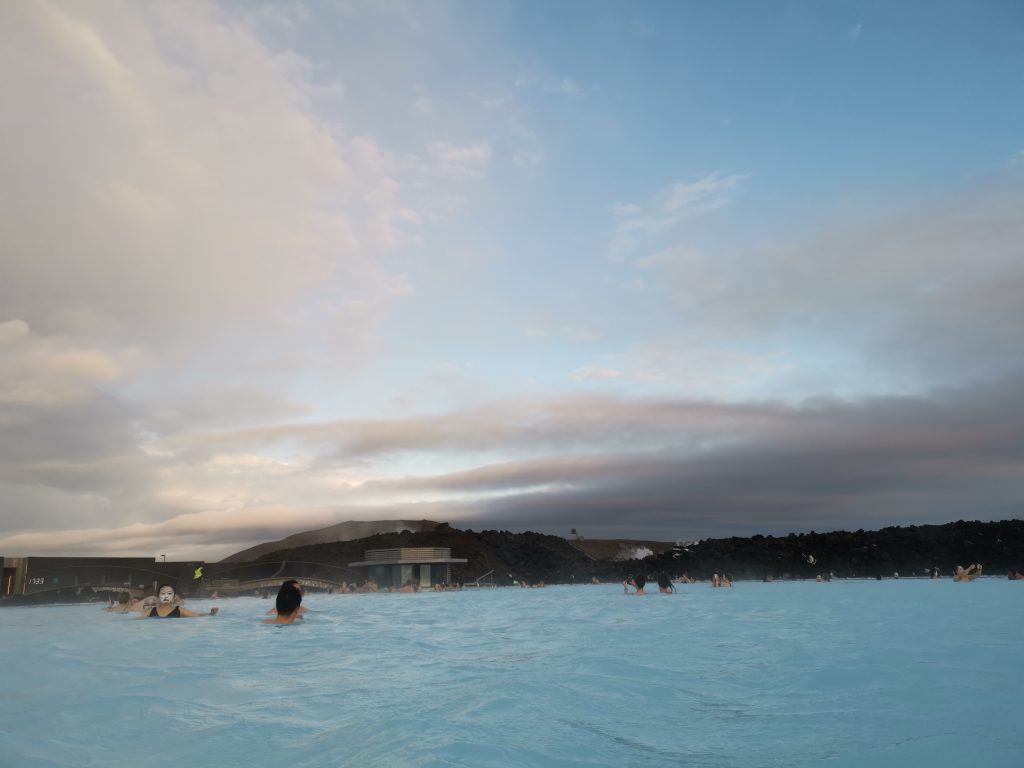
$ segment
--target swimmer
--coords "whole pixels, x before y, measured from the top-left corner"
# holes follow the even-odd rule
[[[268,624],[293,624],[296,620],[301,618],[301,607],[302,595],[296,584],[286,582],[281,588],[277,596],[275,610],[277,615],[272,619],[266,619],[261,623]]]
[[[714,589],[721,586],[721,581],[718,573],[713,573],[711,581],[711,585]]]
[[[130,593],[124,591],[119,594],[117,604],[109,606],[104,611],[116,613],[128,613],[132,610],[131,605],[131,598]]]
[[[278,594],[286,589],[293,589],[299,592],[301,598],[302,593],[302,589],[298,580],[293,579],[283,582]],[[302,614],[307,613],[309,609],[304,606],[300,606],[298,618],[302,618]],[[267,615],[277,614],[279,609],[275,606],[275,607],[267,611]]]
[[[142,613],[146,614],[151,610],[157,606],[157,597],[151,594],[146,596],[142,600],[133,602],[133,610],[142,612]]]
[[[175,603],[176,594],[173,586],[166,584],[160,587],[157,594],[157,605],[143,614],[144,618],[162,618],[195,617],[206,615],[194,612]],[[212,607],[208,615],[216,615],[219,609],[218,607]]]
[[[955,572],[953,578],[954,582],[967,582],[975,580],[978,576],[982,575],[982,566],[976,563],[969,565],[966,569],[959,565],[956,566]]]
[[[642,574],[637,574],[639,575],[629,577],[623,584],[625,594],[629,594],[628,589],[629,586],[633,586],[636,591],[632,594],[639,595],[645,595],[644,587],[646,583],[646,577]]]
[[[1008,574],[1008,580],[1024,580],[1024,572],[1013,569],[1011,569]]]
[[[676,590],[671,580],[666,573],[663,571],[657,575],[657,581],[659,588],[659,593],[666,594],[673,594]]]

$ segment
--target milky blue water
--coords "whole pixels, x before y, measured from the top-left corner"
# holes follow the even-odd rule
[[[936,581],[739,584],[731,590],[686,584],[673,596],[625,597],[617,585],[484,590],[446,593],[308,596],[304,604],[314,610],[300,626],[260,626],[269,602],[251,598],[220,600],[220,616],[158,622],[105,613],[95,606],[0,608],[0,767],[57,766],[503,766],[684,766],[752,768],[758,766],[1024,766],[1024,717],[1020,708],[1024,668],[1024,583],[985,578],[970,584]]]

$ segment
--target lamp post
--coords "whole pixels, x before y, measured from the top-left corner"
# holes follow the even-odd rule
[[[163,562],[166,562],[166,554],[162,554],[161,557]]]

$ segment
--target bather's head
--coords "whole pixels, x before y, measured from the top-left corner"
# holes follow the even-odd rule
[[[279,616],[290,616],[300,609],[302,597],[301,592],[293,585],[284,584],[280,590],[276,599],[276,610]]]
[[[157,600],[159,604],[164,605],[164,604],[168,605],[173,604],[175,597],[175,588],[169,584],[162,584],[159,588],[157,594]]]

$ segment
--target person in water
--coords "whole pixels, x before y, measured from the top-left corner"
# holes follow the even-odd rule
[[[144,615],[149,613],[149,611],[156,607],[158,603],[155,595],[150,594],[137,601],[133,602],[133,610],[142,612]]]
[[[292,579],[284,582],[280,588],[278,594],[287,589],[292,589],[298,592],[300,596],[300,602],[301,604],[302,588],[298,580]],[[307,613],[309,609],[300,605],[299,612],[297,617],[302,618],[303,614]],[[275,607],[266,612],[268,615],[277,614],[278,610],[275,603]]]
[[[117,603],[111,605],[105,609],[107,612],[122,613],[128,613],[132,610],[131,605],[131,595],[126,591],[124,591],[119,594]]]
[[[968,566],[967,568],[957,565],[954,573],[953,580],[957,582],[968,581],[972,581],[982,574],[982,566],[976,563]]]
[[[301,607],[302,595],[297,583],[286,582],[280,589],[276,599],[275,610],[277,614],[275,618],[264,620],[263,624],[292,624],[301,617],[302,605]]]
[[[194,612],[180,605],[175,604],[176,595],[174,587],[168,584],[164,584],[158,589],[156,606],[143,614],[147,618],[163,618],[196,617],[207,615]],[[219,609],[218,607],[212,607],[208,615],[216,615]]]
[[[639,575],[629,577],[626,581],[623,582],[625,594],[629,594],[628,589],[629,585],[635,587],[635,595],[645,595],[644,587],[646,583],[646,577],[642,574],[637,574]]]
[[[666,572],[662,571],[657,575],[657,581],[659,588],[659,592],[665,594],[671,594],[676,591],[672,582]]]

